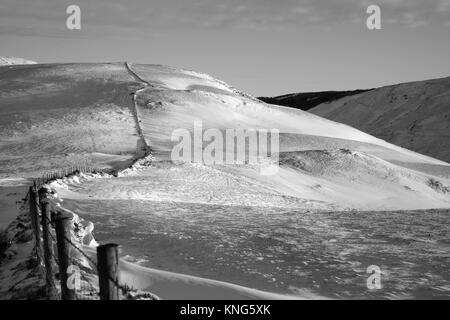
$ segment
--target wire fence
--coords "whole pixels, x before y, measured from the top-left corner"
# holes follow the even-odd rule
[[[88,277],[87,272],[79,269],[72,267],[70,271],[72,272],[73,280],[71,282],[71,286],[74,288],[77,301],[78,300],[99,300],[99,289],[92,284],[93,279]],[[90,269],[91,274],[98,277],[97,270],[97,266],[95,262],[89,257],[80,249],[78,248],[77,244],[73,243],[70,239],[64,238],[64,239],[72,248],[76,250],[89,260],[88,260],[95,268]],[[53,251],[51,256],[61,273],[61,266],[56,256]],[[57,243],[56,237],[50,233],[53,243]],[[55,229],[55,225],[49,221],[49,224]],[[58,275],[60,282],[61,280],[60,273]]]
[[[83,166],[72,166],[43,174],[42,177],[40,177],[33,179],[33,185],[37,190],[46,184],[52,181],[59,179],[66,178],[72,175],[76,175],[82,173],[89,174],[104,173],[109,173],[104,170],[106,169],[101,169],[91,166],[85,165]]]
[[[91,296],[100,294],[99,289],[92,284],[92,279],[88,278],[89,273],[81,271],[80,269],[79,278],[73,280],[75,281],[79,280],[79,284],[74,286],[81,288],[77,291],[80,293],[77,298],[85,299]],[[68,244],[89,263],[93,267],[91,275],[98,275],[98,263],[82,250],[79,245],[75,243],[64,235],[63,240]],[[108,280],[112,282],[117,288],[121,290],[122,294],[125,295],[132,289],[127,286],[119,283],[120,282],[106,274]],[[54,239],[55,243],[58,240]],[[52,222],[52,226],[55,227],[53,223]]]
[[[92,284],[92,279],[88,278],[85,272],[73,267],[69,271],[75,272],[72,274],[74,278],[71,285],[75,291],[76,300],[99,300],[99,289]],[[54,254],[54,250],[50,252],[52,261],[51,268],[52,277],[56,275],[59,281],[61,281],[61,275],[54,273],[53,262],[58,268],[59,272],[61,272],[61,266],[57,256]],[[75,249],[84,254],[82,250],[79,249],[77,245],[68,239],[66,239],[67,243],[69,244]],[[48,225],[55,229],[55,225],[49,220],[43,216],[43,220],[47,221]],[[49,234],[52,240],[53,244],[57,244],[56,236],[49,232]],[[96,276],[98,276],[95,269],[89,270]]]
[[[30,203],[30,216],[35,237],[38,258],[45,274],[47,296],[52,299],[83,300],[114,299],[126,298],[134,289],[119,282],[118,250],[116,244],[110,244],[97,247],[97,257],[91,253],[86,253],[83,249],[83,228],[63,211],[50,210],[48,204],[49,190],[42,187],[54,180],[84,173],[104,173],[104,171],[88,166],[72,167],[46,174],[39,178],[34,180],[25,198]],[[58,296],[57,283],[59,283],[60,293]]]

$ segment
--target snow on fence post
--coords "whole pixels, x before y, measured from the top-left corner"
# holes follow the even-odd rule
[[[53,253],[53,244],[50,232],[50,227],[51,225],[50,220],[50,216],[49,203],[41,198],[41,212],[43,235],[43,239],[44,259],[46,278],[46,292],[49,298],[53,298],[55,295],[55,285],[53,279],[52,259]],[[41,190],[45,190],[41,188],[40,193],[41,195]]]
[[[57,240],[58,261],[59,269],[60,280],[62,300],[76,300],[76,296],[75,287],[68,285],[68,281],[69,277],[67,272],[70,265],[71,245],[67,240],[71,240],[71,227],[72,221],[71,217],[63,213],[57,213],[54,218],[55,218],[55,224]]]
[[[119,272],[120,274],[119,266],[118,245],[110,243],[103,245],[97,247],[97,263],[99,280],[100,294],[100,300],[119,300],[119,290],[118,286],[119,280]]]
[[[40,248],[40,232],[39,217],[39,213],[38,209],[39,203],[38,195],[35,189],[31,186],[30,185],[29,192],[30,216],[32,226],[35,237],[36,245],[37,248]],[[38,253],[38,260],[40,263],[40,257]]]

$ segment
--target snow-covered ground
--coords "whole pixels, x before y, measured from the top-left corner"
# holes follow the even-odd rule
[[[4,229],[17,217],[21,203],[21,201],[27,193],[30,185],[30,181],[26,179],[20,178],[16,179],[13,178],[9,179],[0,179],[0,206],[1,210],[0,221],[0,230]]]
[[[19,65],[32,64],[36,64],[36,62],[34,61],[29,60],[21,58],[15,57],[4,57],[0,56],[0,66],[3,65]]]
[[[302,298],[325,297],[436,297],[448,295],[449,278],[445,266],[449,259],[446,217],[450,206],[449,164],[391,144],[348,126],[299,110],[265,104],[207,75],[158,65],[127,65],[117,64],[75,64],[37,65],[0,68],[0,179],[37,178],[48,170],[78,165],[123,169],[150,147],[152,156],[114,177],[109,175],[52,183],[64,207],[95,223],[95,235],[101,241],[113,241],[122,245],[124,258],[154,269],[143,269],[123,263],[125,277],[164,298],[222,297],[227,298],[280,297],[249,288]],[[276,129],[280,131],[280,167],[276,175],[262,176],[257,165],[205,165],[197,163],[176,164],[169,160],[174,143],[170,139],[174,129],[193,130],[194,121],[202,121],[203,129]],[[375,292],[367,290],[365,268],[371,264],[379,265],[386,273],[385,289]],[[186,273],[203,279],[182,276]],[[197,295],[183,296],[193,290]],[[203,278],[223,281],[212,282]]]
[[[164,299],[197,298],[241,298],[245,297],[278,298],[271,294],[264,295],[260,291],[278,293],[280,298],[441,298],[450,296],[450,275],[447,268],[450,257],[448,215],[450,210],[319,212],[291,207],[228,205],[197,202],[176,202],[168,200],[100,199],[90,192],[99,188],[90,188],[94,182],[113,183],[112,191],[120,185],[127,187],[137,177],[136,186],[146,180],[140,175],[126,177],[95,179],[69,185],[69,192],[65,184],[53,185],[63,199],[61,205],[94,222],[96,227],[95,236],[99,241],[120,243],[123,258],[135,265],[123,264],[126,274],[124,281],[154,293]],[[382,290],[368,290],[366,286],[367,277],[366,268],[371,265],[380,266],[382,273]],[[248,289],[229,287],[228,282],[259,290],[250,294]],[[215,289],[206,279],[220,280]],[[193,280],[181,274],[197,276]],[[136,268],[136,263],[144,268]]]

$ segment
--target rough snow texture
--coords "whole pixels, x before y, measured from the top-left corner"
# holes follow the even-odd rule
[[[396,145],[449,162],[450,154],[450,77],[446,78],[408,83],[384,87],[367,92],[319,105],[309,111],[315,114],[340,123],[345,123]]]
[[[448,210],[339,212],[316,212],[299,207],[249,206],[202,202],[200,198],[179,202],[171,200],[145,199],[142,195],[151,195],[150,190],[164,181],[168,188],[176,191],[175,198],[184,196],[188,188],[183,188],[179,174],[183,174],[183,168],[169,170],[182,172],[162,176],[165,172],[158,163],[147,167],[135,168],[119,178],[100,176],[94,179],[86,177],[53,185],[63,199],[63,205],[81,216],[88,217],[96,224],[96,236],[103,241],[120,243],[124,257],[121,267],[123,281],[138,288],[155,292],[164,299],[180,299],[188,297],[192,299],[219,299],[334,298],[444,298],[450,292],[447,266],[450,255],[447,244],[449,240]],[[371,264],[380,265],[383,273],[383,290],[366,290],[367,268]],[[208,176],[197,177],[200,173],[194,169],[191,176],[194,190],[199,187],[197,183]],[[116,199],[106,198],[110,192],[120,195]],[[154,191],[156,195],[164,195],[160,187]],[[306,163],[301,167],[312,167],[315,165]],[[110,186],[104,193],[97,190]],[[283,161],[292,162],[299,160],[290,158]],[[323,168],[309,170],[319,173]],[[333,155],[320,155],[327,159]],[[194,191],[188,194],[200,195]],[[215,195],[214,189],[209,195]],[[212,281],[204,278],[220,280]]]

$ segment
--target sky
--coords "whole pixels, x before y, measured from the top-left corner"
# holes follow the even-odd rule
[[[450,0],[243,0],[11,0],[0,0],[0,55],[27,58],[41,63],[56,62],[100,62],[123,61],[169,65],[207,73],[255,96],[271,96],[297,92],[370,88],[397,83],[450,76]],[[78,5],[81,10],[81,30],[69,30],[66,26],[67,15],[66,8],[70,5]],[[368,5],[377,4],[381,10],[381,30],[369,30],[366,25]]]

